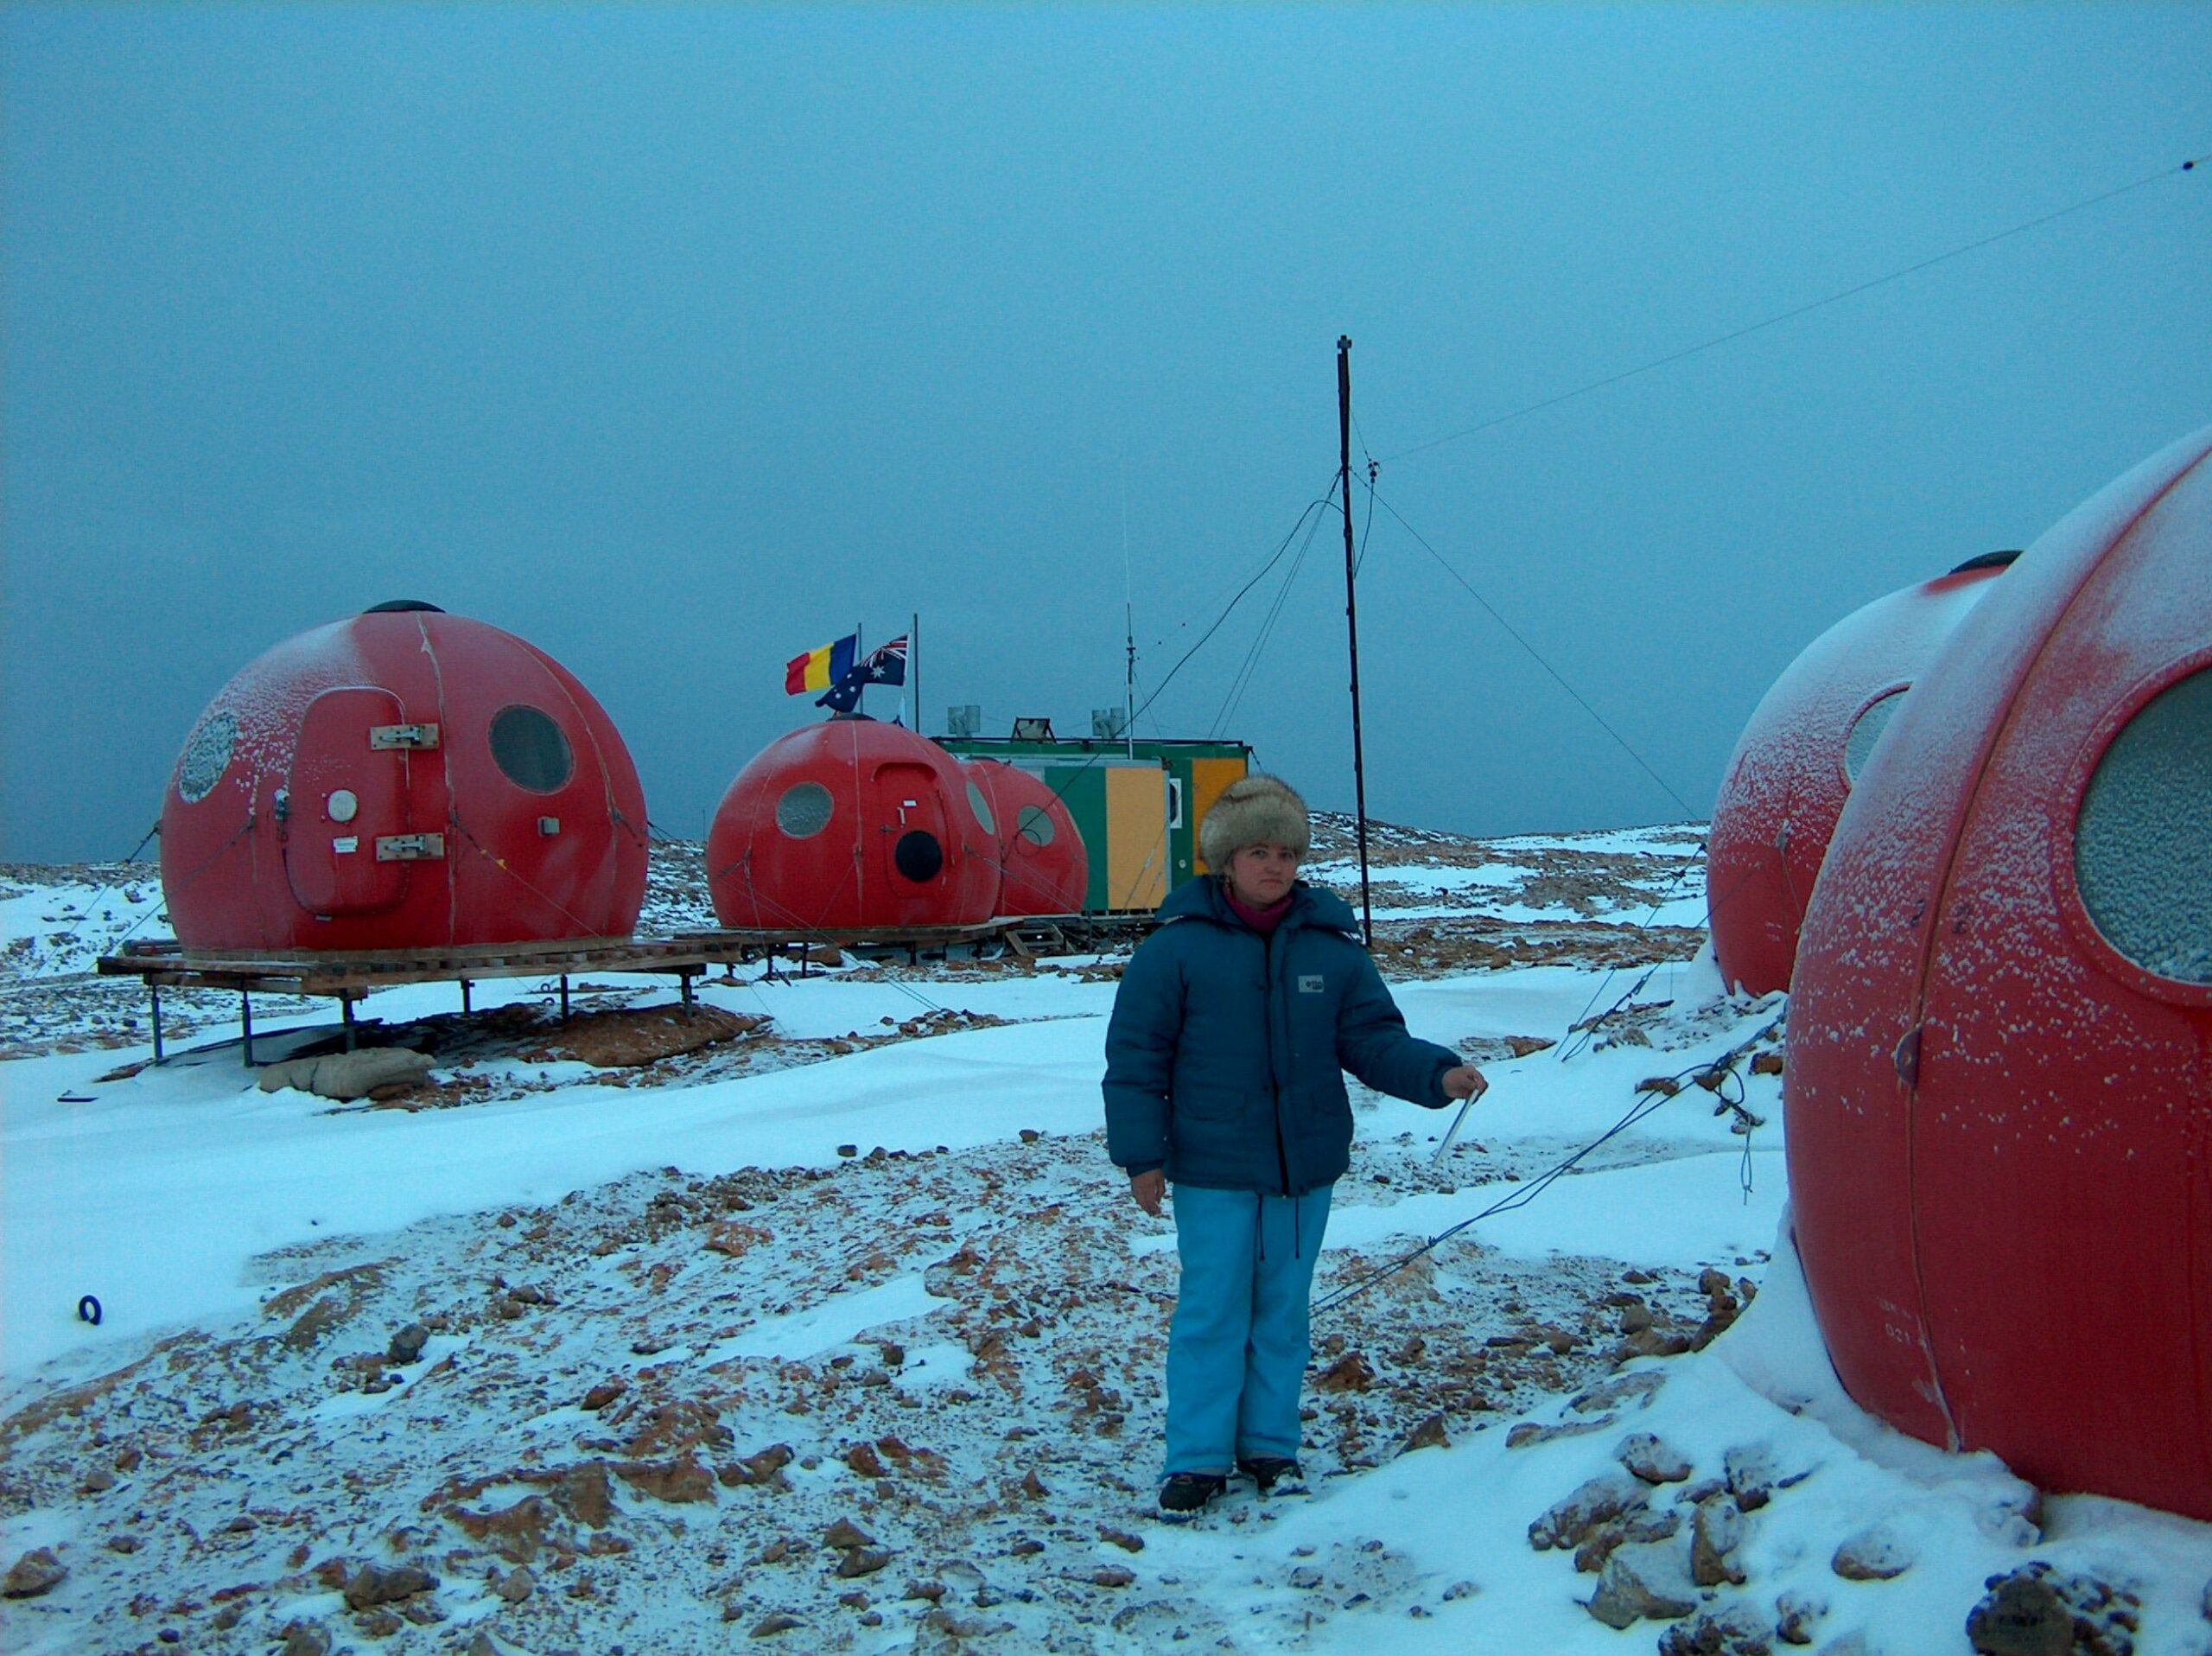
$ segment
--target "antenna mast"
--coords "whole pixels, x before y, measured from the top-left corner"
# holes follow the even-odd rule
[[[1128,527],[1126,462],[1120,464],[1122,545],[1123,553],[1125,583],[1125,705],[1124,737],[1127,755],[1134,760],[1134,684],[1136,653],[1134,638],[1133,609],[1133,587]]]
[[[1352,341],[1347,334],[1338,341],[1338,373],[1340,425],[1340,485],[1344,519],[1347,615],[1357,839],[1363,942],[1371,948],[1373,933],[1370,885],[1367,820],[1365,810],[1356,606],[1356,558],[1350,486],[1351,391],[1349,354]]]

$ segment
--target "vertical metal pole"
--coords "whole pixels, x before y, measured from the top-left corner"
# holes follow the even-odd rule
[[[1350,672],[1357,820],[1363,943],[1372,947],[1372,924],[1366,812],[1364,806],[1363,753],[1362,740],[1356,606],[1356,556],[1350,487],[1351,387],[1349,353],[1352,342],[1347,334],[1338,341],[1338,371],[1340,423],[1340,484],[1344,517]]]
[[[148,984],[150,997],[153,1040],[153,1061],[156,1066],[162,1065],[165,1057],[160,984],[149,978]]]
[[[918,669],[918,612],[913,612],[910,618],[910,633],[908,636],[908,680],[913,701],[914,731],[918,735],[924,734],[925,717],[921,696]]]
[[[356,1049],[356,1029],[353,999],[342,991],[340,996],[344,1035],[344,1050],[349,1054]]]
[[[464,977],[459,980],[461,1000],[461,1005],[464,1015],[469,1015],[473,1010],[471,982]]]
[[[689,1009],[694,1003],[692,972],[686,971],[678,972],[681,998],[683,1005]]]
[[[253,1037],[250,992],[242,987],[240,990],[242,1008],[241,1014],[243,1064],[250,1069],[253,1065]]]
[[[570,1019],[570,984],[569,976],[563,973],[560,978],[561,1021],[565,1025]]]

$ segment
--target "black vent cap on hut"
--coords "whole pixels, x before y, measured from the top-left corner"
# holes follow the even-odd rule
[[[1956,574],[2009,567],[2022,553],[2020,548],[1993,551],[1974,557],[1955,566],[1949,573]]]
[[[413,599],[396,599],[371,606],[362,614],[418,612],[445,613],[441,607],[423,601]]]

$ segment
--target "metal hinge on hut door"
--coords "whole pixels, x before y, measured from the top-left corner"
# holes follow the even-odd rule
[[[444,836],[441,833],[427,832],[378,837],[375,843],[376,857],[378,862],[440,860],[445,857]]]
[[[371,750],[404,749],[424,751],[438,749],[440,743],[440,726],[435,723],[377,725],[370,727],[369,741]]]

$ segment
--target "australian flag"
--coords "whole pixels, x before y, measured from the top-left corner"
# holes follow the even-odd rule
[[[903,635],[877,648],[856,663],[817,703],[836,712],[849,713],[856,707],[862,688],[872,684],[902,685],[906,683],[909,637]]]

